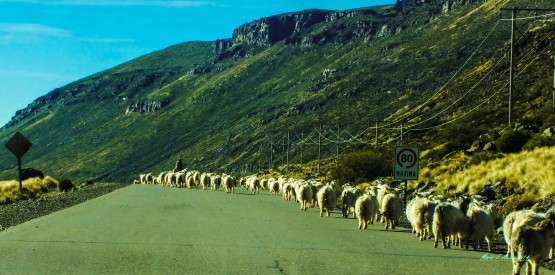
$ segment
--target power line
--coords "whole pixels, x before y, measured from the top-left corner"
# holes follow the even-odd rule
[[[472,58],[479,50],[491,35],[501,21],[498,20],[488,33],[486,36],[470,56],[466,60],[460,68],[455,72],[447,82],[438,89],[438,91],[429,98],[423,103],[411,109],[411,111],[406,114],[398,119],[394,121],[384,125],[382,125],[382,128],[388,127],[401,121],[417,111],[427,104],[445,89],[445,87],[451,83],[455,78],[470,61]]]

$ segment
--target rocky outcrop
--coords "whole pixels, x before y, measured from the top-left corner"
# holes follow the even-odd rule
[[[330,13],[327,11],[315,10],[311,10],[298,13],[294,13],[262,18],[249,23],[244,24],[235,29],[231,39],[216,40],[211,49],[218,55],[217,60],[232,56],[243,56],[248,55],[247,47],[255,47],[266,48],[293,35],[311,27],[314,25],[329,20],[325,17]]]
[[[144,113],[147,112],[153,112],[158,111],[167,105],[166,101],[163,102],[159,101],[138,101],[132,103],[128,105],[126,112],[126,114],[128,114],[134,112]]]
[[[488,0],[397,0],[396,7],[399,10],[405,10],[414,7],[418,6],[427,5],[435,9],[439,4],[441,14],[447,14],[467,5],[476,4],[480,4],[485,2]]]
[[[386,36],[399,32],[401,28],[394,26],[389,26],[385,23],[369,22],[365,16],[369,16],[377,18],[381,15],[374,9],[359,9],[361,10],[337,11],[309,10],[297,13],[293,13],[263,18],[243,25],[234,30],[233,35],[231,39],[226,39],[216,40],[212,46],[212,50],[217,54],[216,61],[231,57],[236,59],[253,55],[257,48],[267,48],[278,42],[285,40],[287,44],[310,46],[326,43],[337,37],[339,42],[355,38],[379,37]],[[361,17],[361,20],[343,26],[336,32],[320,33],[307,38],[301,34],[316,25],[325,22],[330,22],[355,17]]]
[[[462,7],[466,5],[474,4],[479,3],[483,3],[487,1],[488,0],[445,0],[442,7],[442,13],[444,14],[449,13]]]

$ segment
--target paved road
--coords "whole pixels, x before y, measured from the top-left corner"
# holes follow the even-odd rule
[[[432,240],[421,242],[404,228],[387,233],[379,223],[366,230],[358,230],[356,220],[340,218],[340,212],[332,213],[331,217],[319,217],[317,210],[299,211],[299,205],[264,192],[254,196],[239,188],[234,195],[221,191],[173,189],[156,186],[133,185],[65,210],[8,229],[0,233],[0,274],[97,274],[101,273],[120,274],[138,273],[205,274],[425,274],[510,274],[511,264],[507,261],[482,261],[485,252],[466,251],[456,248],[445,250],[433,247]],[[546,274],[551,271],[541,270]]]

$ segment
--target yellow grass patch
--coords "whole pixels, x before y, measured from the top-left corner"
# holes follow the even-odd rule
[[[423,169],[421,174],[431,176],[430,179],[437,183],[438,189],[443,190],[450,188],[458,192],[463,192],[467,191],[471,194],[475,194],[485,187],[488,181],[494,183],[501,182],[516,193],[527,195],[534,195],[538,200],[546,197],[551,194],[555,193],[555,147],[547,148],[544,147],[529,151],[507,155],[503,158],[497,159],[463,169],[464,165],[457,161],[451,162],[432,169]]]
[[[46,193],[53,188],[57,188],[58,184],[57,180],[49,176],[48,176],[43,179],[37,177],[28,179],[22,182],[23,193],[19,191],[19,181],[15,180],[5,181],[0,181],[0,204],[9,203],[13,202],[18,200],[31,198],[35,197],[40,194]]]

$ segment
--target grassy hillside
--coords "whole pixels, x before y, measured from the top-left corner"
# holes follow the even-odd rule
[[[170,170],[178,158],[182,158],[186,166],[201,170],[238,172],[248,167],[264,168],[281,165],[284,161],[288,132],[290,145],[289,162],[300,163],[302,147],[304,163],[318,158],[317,142],[321,139],[323,158],[334,157],[339,143],[339,154],[371,149],[375,133],[375,120],[379,120],[379,144],[388,150],[401,142],[400,134],[403,127],[403,144],[420,145],[424,151],[429,151],[427,163],[434,166],[452,151],[468,149],[482,135],[497,133],[507,127],[505,86],[507,81],[509,21],[500,21],[499,8],[516,6],[550,7],[550,1],[513,1],[491,0],[483,3],[466,5],[443,14],[441,2],[362,9],[358,13],[315,24],[267,47],[235,45],[224,55],[215,51],[213,42],[188,42],[164,49],[59,88],[36,100],[14,117],[11,123],[0,131],[0,142],[5,143],[15,131],[20,131],[35,144],[24,158],[24,166],[38,168],[57,178],[71,178],[77,181],[131,181],[138,173]],[[542,130],[554,124],[551,94],[554,22],[522,21],[521,31],[526,35],[519,40],[514,116],[516,122],[536,126]],[[15,159],[5,151],[0,156],[0,178],[15,179]],[[141,102],[160,104],[160,108],[152,112],[127,112],[129,106]]]

